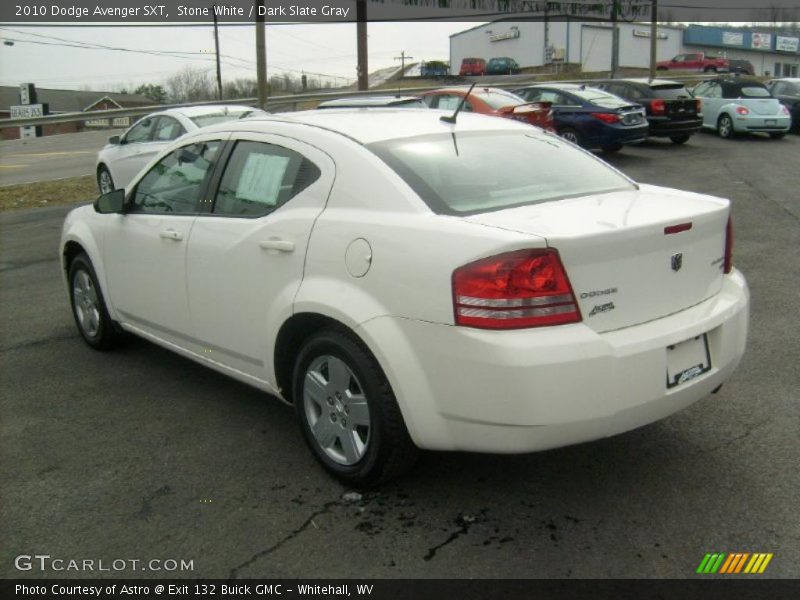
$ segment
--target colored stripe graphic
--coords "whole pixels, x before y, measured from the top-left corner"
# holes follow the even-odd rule
[[[773,557],[773,553],[754,553],[739,552],[735,553],[706,553],[696,570],[697,574],[762,574]]]

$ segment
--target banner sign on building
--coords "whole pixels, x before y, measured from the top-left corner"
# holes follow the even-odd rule
[[[519,29],[510,29],[512,30],[502,33],[494,34],[489,36],[489,42],[496,42],[504,40],[519,38],[520,37],[520,33]]]
[[[776,41],[776,50],[780,51],[791,52],[797,52],[800,47],[800,38],[794,37],[777,36]]]
[[[633,29],[633,36],[638,37],[650,38],[652,33],[648,30],[640,29]],[[664,32],[657,32],[657,39],[661,39],[664,40],[669,38],[668,34]]]
[[[739,32],[726,32],[728,31],[722,33],[722,42],[724,45],[735,46],[743,46],[744,42],[744,38],[743,33]]]
[[[752,34],[751,47],[752,49],[771,50],[771,41],[772,35],[767,33],[763,33],[753,32]]]

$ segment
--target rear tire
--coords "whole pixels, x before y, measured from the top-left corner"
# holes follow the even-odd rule
[[[724,139],[731,139],[734,135],[734,127],[733,122],[730,116],[726,114],[724,114],[719,117],[717,125],[717,131],[720,137]]]
[[[71,308],[76,324],[81,335],[88,345],[97,350],[109,350],[119,345],[123,338],[123,333],[118,324],[112,320],[107,310],[97,278],[91,262],[85,253],[80,253],[74,257],[69,266],[68,275]]]
[[[770,138],[775,139],[781,139],[785,137],[786,133],[784,132],[770,132],[769,134]]]
[[[411,439],[391,387],[377,361],[362,341],[344,329],[332,327],[321,330],[304,344],[296,359],[293,378],[293,395],[296,413],[305,439],[316,459],[332,475],[349,485],[370,487],[395,478],[413,466],[419,452]]]
[[[716,73],[718,68],[711,66],[707,67],[704,70],[705,73]]]
[[[579,146],[583,146],[583,140],[581,135],[575,130],[571,128],[564,128],[558,131],[558,135],[564,139],[574,144]]]
[[[685,143],[690,139],[691,135],[686,134],[688,135],[671,136],[670,139],[674,144],[680,145]]]

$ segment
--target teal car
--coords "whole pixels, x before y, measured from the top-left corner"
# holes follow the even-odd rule
[[[507,57],[494,57],[489,60],[486,66],[485,75],[515,74],[520,72],[520,66],[514,59]]]

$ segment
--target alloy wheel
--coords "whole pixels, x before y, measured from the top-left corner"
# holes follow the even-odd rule
[[[93,338],[97,336],[100,328],[100,312],[97,292],[90,276],[86,271],[81,269],[76,272],[73,281],[73,304],[76,317],[81,328],[88,337]]]

